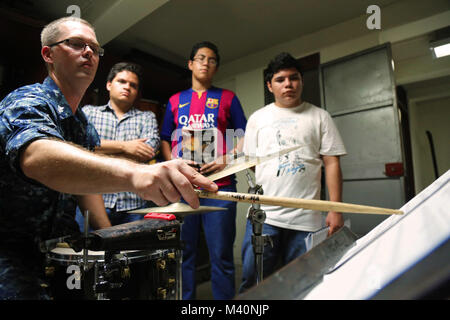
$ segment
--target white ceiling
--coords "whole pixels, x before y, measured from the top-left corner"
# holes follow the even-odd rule
[[[0,1],[4,3],[14,3],[14,7],[40,20],[49,21],[59,17],[68,15],[66,11],[70,5],[80,6],[81,16],[96,26],[98,37],[100,41],[115,49],[124,51],[130,48],[135,48],[184,67],[193,43],[204,40],[212,41],[218,45],[224,63],[249,55],[258,51],[340,23],[366,14],[368,5],[375,3],[382,8],[400,0],[347,0],[343,1],[329,0],[154,0],[58,0],[34,0]]]
[[[94,25],[100,42],[106,49],[107,54],[98,73],[98,78],[119,59],[129,59],[151,68],[152,72],[146,79],[148,88],[154,90],[148,94],[155,96],[169,94],[169,89],[185,87],[191,76],[186,67],[192,45],[199,41],[208,40],[218,44],[222,60],[221,77],[225,79],[233,74],[255,69],[261,66],[271,48],[283,48],[284,44],[293,43],[301,47],[300,53],[307,54],[309,47],[317,49],[319,44],[329,43],[331,48],[320,59],[326,61],[335,56],[350,51],[343,47],[353,34],[358,37],[370,35],[370,31],[360,28],[368,17],[367,7],[374,3],[380,7],[384,38],[379,41],[391,41],[393,58],[395,62],[397,83],[404,84],[448,75],[448,61],[433,61],[429,49],[429,42],[436,30],[446,26],[445,18],[450,10],[450,0],[243,0],[27,0],[0,0],[0,15],[34,27],[39,30],[47,23],[57,18],[69,15],[67,8],[78,5],[82,17]],[[309,37],[314,34],[322,36],[318,38]],[[442,18],[426,19],[436,15]],[[301,39],[309,39],[310,45]]]
[[[218,45],[225,63],[275,45],[365,14],[368,5],[374,1],[366,0],[354,0],[338,1],[346,5],[339,6],[337,0],[243,0],[171,0],[127,30],[114,40],[120,43],[133,44],[142,50],[166,53],[175,61],[186,61],[193,43],[204,40],[210,40]],[[382,5],[389,4],[397,0],[377,1]]]

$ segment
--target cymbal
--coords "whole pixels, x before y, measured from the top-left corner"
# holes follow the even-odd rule
[[[301,147],[301,144],[296,146],[287,148],[270,154],[265,156],[248,156],[243,154],[235,159],[227,166],[222,170],[218,172],[214,173],[210,175],[204,175],[209,179],[213,181],[220,179],[233,174],[262,163],[280,156],[295,150]]]
[[[226,211],[226,208],[210,206],[201,206],[196,209],[191,208],[190,206],[184,203],[176,202],[178,203],[173,203],[167,206],[161,207],[152,207],[140,209],[129,211],[126,213],[140,214],[144,215],[150,213],[168,213],[173,214],[177,216],[183,216],[193,214],[197,214],[216,211]]]

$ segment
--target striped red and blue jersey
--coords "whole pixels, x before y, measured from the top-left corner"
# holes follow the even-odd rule
[[[218,138],[222,141],[218,141],[218,145],[217,156],[221,156],[234,148],[233,136],[243,137],[247,121],[239,100],[235,94],[230,90],[213,87],[203,92],[197,92],[191,88],[173,95],[169,100],[167,105],[161,133],[161,139],[170,142],[172,147],[172,155],[181,159],[182,155],[181,140],[182,140],[181,129],[185,127],[196,129],[204,129],[217,128]],[[215,182],[220,186],[230,185],[234,180],[234,176],[230,176]]]

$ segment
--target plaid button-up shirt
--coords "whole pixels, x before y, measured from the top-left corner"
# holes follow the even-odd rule
[[[108,140],[128,141],[143,138],[148,138],[146,143],[157,151],[160,146],[160,139],[157,120],[153,112],[149,111],[141,111],[135,108],[131,108],[123,117],[120,121],[117,117],[109,102],[103,106],[84,106],[82,110],[86,115],[88,119],[95,127],[101,139]],[[146,201],[142,199],[135,194],[130,192],[122,192],[113,194],[104,194],[103,197],[105,203],[105,207],[113,209],[115,206],[117,211],[126,211],[135,209],[146,205]]]

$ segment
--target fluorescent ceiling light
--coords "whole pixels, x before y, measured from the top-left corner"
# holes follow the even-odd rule
[[[443,40],[431,43],[430,45],[433,52],[433,56],[436,58],[439,58],[450,55],[450,39],[447,39]]]
[[[443,45],[433,48],[434,53],[437,59],[438,58],[443,57],[449,55],[450,55],[450,43]]]

